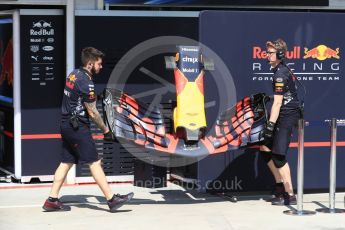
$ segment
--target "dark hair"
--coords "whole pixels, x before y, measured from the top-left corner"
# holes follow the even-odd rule
[[[81,62],[83,66],[86,66],[89,61],[97,61],[100,57],[101,59],[105,56],[103,52],[100,51],[95,48],[91,47],[87,47],[83,49],[81,55]]]

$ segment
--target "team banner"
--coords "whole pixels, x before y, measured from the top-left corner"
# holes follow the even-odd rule
[[[62,15],[38,15],[20,15],[20,46],[21,78],[21,117],[22,147],[22,176],[37,175],[49,175],[53,173],[59,160],[59,155],[61,151],[61,143],[57,134],[61,131],[59,126],[61,101],[65,79],[65,67],[64,20]],[[38,162],[45,162],[44,164]]]
[[[319,175],[319,181],[307,181],[305,186],[319,187],[327,184],[327,174],[329,154],[329,128],[327,121],[332,118],[337,118],[340,122],[345,120],[345,109],[341,102],[345,96],[344,86],[345,82],[344,60],[343,55],[345,44],[345,33],[341,29],[345,21],[345,15],[337,13],[285,12],[257,12],[205,11],[200,14],[200,28],[199,35],[200,42],[208,47],[219,55],[228,68],[235,85],[236,94],[237,98],[259,92],[263,92],[272,95],[272,78],[273,74],[266,58],[266,42],[281,38],[286,41],[288,48],[285,62],[293,71],[299,81],[298,90],[300,96],[305,102],[305,119],[313,124],[317,122],[318,126],[311,126],[306,128],[305,136],[306,146],[311,147],[306,150],[306,170],[314,170],[318,174],[325,174],[326,176]],[[343,127],[338,128],[338,146],[343,146],[345,135]],[[289,158],[295,160],[298,154],[290,154]],[[338,154],[339,162],[343,159],[342,154]],[[294,148],[290,152],[298,153]],[[337,148],[339,152],[343,148]],[[214,67],[217,69],[217,62]]]

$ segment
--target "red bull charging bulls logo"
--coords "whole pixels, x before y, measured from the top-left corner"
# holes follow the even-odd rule
[[[340,59],[339,52],[339,48],[333,49],[324,45],[320,45],[312,49],[304,48],[304,54],[303,59],[312,58],[314,58],[322,61],[323,60],[330,58],[333,58]]]

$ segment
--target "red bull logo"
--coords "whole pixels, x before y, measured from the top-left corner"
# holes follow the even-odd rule
[[[304,54],[305,54],[302,59],[313,58],[320,60],[324,60],[329,58],[333,58],[340,59],[339,52],[339,48],[333,49],[324,45],[320,45],[312,49],[304,48]]]
[[[74,74],[73,74],[69,75],[69,76],[66,81],[66,87],[71,88],[69,89],[74,89],[75,82],[77,78],[76,77]]]
[[[288,59],[300,59],[301,57],[301,47],[299,46],[294,46],[293,48],[285,53],[285,58]],[[254,59],[265,59],[267,58],[266,49],[262,49],[262,48],[258,46],[254,46],[253,48],[253,52],[252,57]]]

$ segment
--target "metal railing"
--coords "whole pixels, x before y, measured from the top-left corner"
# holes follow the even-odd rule
[[[297,187],[297,209],[291,210],[287,210],[283,212],[284,214],[301,216],[304,215],[312,215],[316,214],[316,211],[303,210],[303,198],[304,176],[304,133],[305,125],[313,125],[313,123],[307,122],[307,123],[301,118],[298,123],[298,152]],[[345,212],[345,209],[339,209],[335,208],[335,203],[336,181],[336,153],[337,131],[337,127],[338,121],[334,118],[330,121],[331,141],[330,166],[330,174],[329,197],[329,208],[324,208],[316,209],[317,212],[329,213],[341,213]],[[319,125],[323,122],[314,122]],[[343,123],[338,124],[343,126]]]
[[[329,183],[330,181],[329,188],[329,207],[327,208],[322,208],[316,209],[317,212],[330,213],[341,213],[345,212],[345,210],[343,209],[339,209],[335,208],[335,203],[336,183],[336,152],[337,132],[337,119],[333,118],[330,125],[331,129],[331,143],[330,164],[330,178]]]
[[[300,119],[298,122],[298,157],[297,188],[297,209],[293,210],[287,210],[283,212],[284,214],[301,216],[302,215],[312,215],[316,213],[317,212],[307,210],[303,210],[303,195],[304,175],[304,133],[305,123],[304,119]]]

